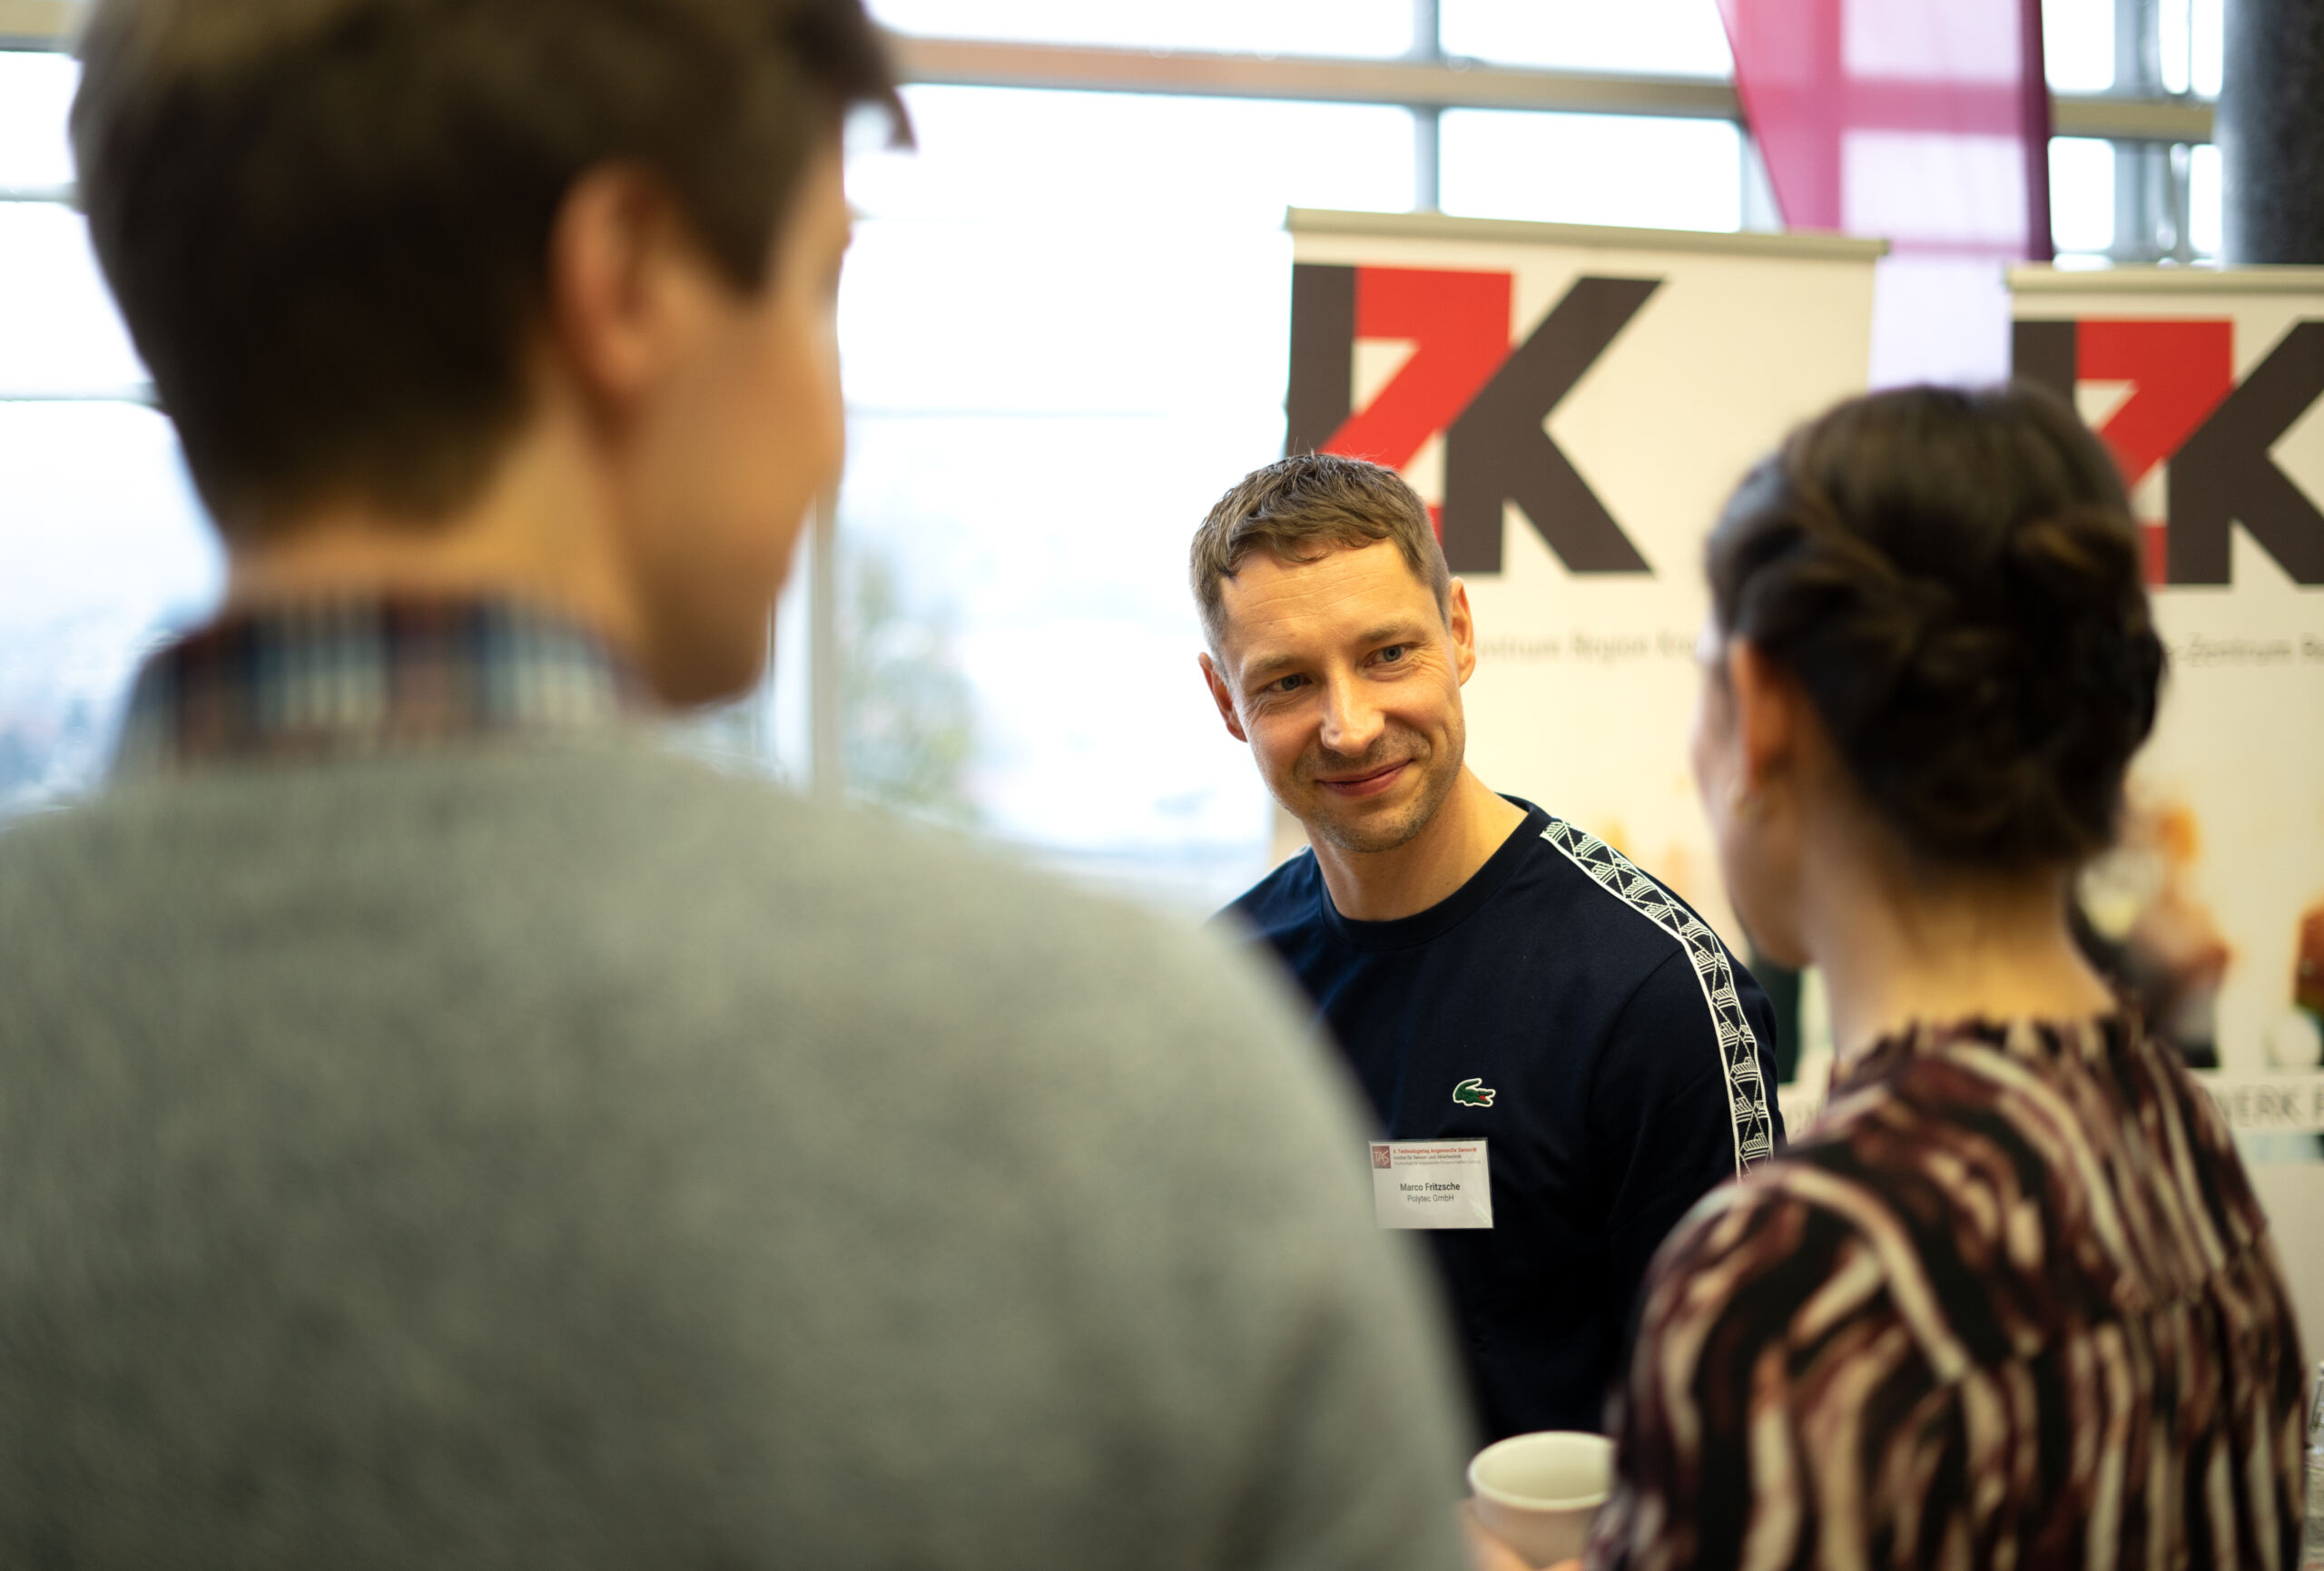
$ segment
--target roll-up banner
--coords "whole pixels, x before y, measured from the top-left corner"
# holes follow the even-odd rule
[[[2121,270],[2097,273],[2014,268],[2014,371],[2067,395],[2112,450],[2131,487],[2171,675],[2153,737],[2135,767],[2124,846],[2084,880],[2084,909],[2190,1058],[2241,1073],[2312,1070],[2324,1054],[2324,268]]]
[[[2198,1063],[2220,1065],[2206,1082],[2239,1139],[2294,1292],[2311,1360],[2324,1341],[2324,1077],[2316,1067],[2324,1054],[2324,269],[2120,270],[2093,274],[2028,266],[2012,270],[2014,371],[2066,394],[2108,445],[2131,486],[2170,673],[2154,735],[2134,767],[2123,844],[2084,879],[2081,900],[2093,934],[2161,1029]]]
[[[1866,385],[1876,242],[1821,235],[1714,234],[1296,210],[1288,218],[1295,258],[1287,448],[1364,457],[1399,469],[1431,506],[1452,570],[1466,582],[1478,624],[1480,663],[1466,691],[1468,759],[1489,786],[1532,800],[1609,841],[1690,902],[1741,952],[1685,756],[1698,675],[1693,653],[1707,606],[1701,547],[1718,509],[1748,466],[1797,423]]]

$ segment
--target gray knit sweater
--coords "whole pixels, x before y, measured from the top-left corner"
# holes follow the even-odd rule
[[[94,1568],[979,1566],[1450,1566],[1459,1447],[1430,1311],[1405,1252],[1372,1226],[1355,1119],[1275,987],[1208,938],[1050,886],[881,821],[827,812],[630,744],[596,741],[204,773],[119,787],[92,805],[0,832],[0,1566]]]

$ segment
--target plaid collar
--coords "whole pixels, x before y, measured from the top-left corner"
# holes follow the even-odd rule
[[[639,676],[592,633],[553,614],[503,600],[348,599],[232,613],[160,650],[144,663],[133,689],[113,772],[116,779],[182,771],[221,762],[305,760],[397,751],[489,734],[585,729],[650,713],[655,705]]]

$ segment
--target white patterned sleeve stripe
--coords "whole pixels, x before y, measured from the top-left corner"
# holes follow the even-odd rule
[[[1734,1141],[1737,1173],[1773,1156],[1773,1126],[1755,1036],[1740,1001],[1731,962],[1717,935],[1648,875],[1603,841],[1552,816],[1541,836],[1600,887],[1659,928],[1688,954],[1711,1020],[1720,1057]]]

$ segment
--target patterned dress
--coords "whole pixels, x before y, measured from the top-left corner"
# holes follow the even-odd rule
[[[1838,1078],[1825,1113],[1777,1161],[1712,1193],[1679,1225],[1650,1269],[1626,1389],[1617,1394],[1619,1481],[1590,1547],[1591,1567],[2251,1567],[2291,1571],[2301,1525],[2301,1359],[2292,1311],[2265,1223],[2222,1119],[2173,1052],[2120,1019],[1921,1028],[1881,1043]]]

